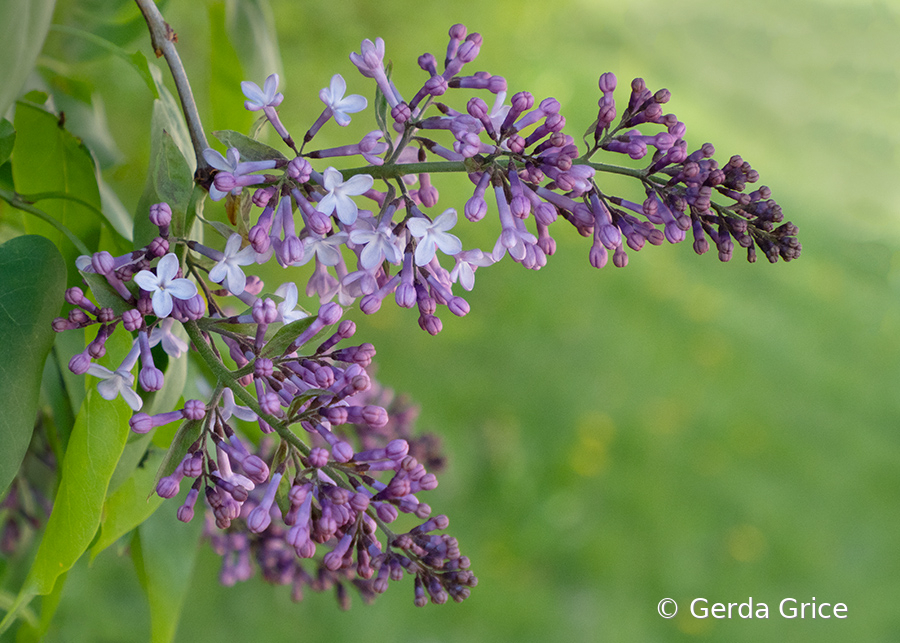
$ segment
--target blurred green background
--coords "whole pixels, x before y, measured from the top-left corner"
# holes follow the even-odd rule
[[[537,273],[506,260],[478,273],[468,318],[443,317],[444,331],[434,338],[418,330],[413,312],[387,305],[371,319],[354,312],[360,340],[377,345],[380,380],[421,403],[420,428],[442,434],[450,463],[427,502],[447,516],[480,581],[469,601],[415,609],[410,578],[374,603],[340,613],[332,595],[311,595],[292,605],[287,588],[268,587],[258,578],[231,589],[217,585],[218,558],[204,546],[176,640],[431,641],[895,641],[900,639],[900,393],[900,225],[897,105],[900,98],[900,3],[857,0],[725,3],[689,0],[416,3],[400,0],[337,2],[271,0],[271,16],[284,62],[282,118],[297,137],[322,110],[317,94],[335,72],[345,75],[351,92],[372,96],[373,88],[347,60],[363,38],[384,37],[398,86],[408,99],[423,81],[415,57],[428,50],[441,58],[450,24],[462,22],[485,37],[475,68],[506,76],[511,90],[558,98],[576,139],[596,116],[597,77],[606,70],[618,74],[620,106],[633,76],[673,92],[668,108],[685,121],[691,150],[709,140],[723,161],[736,152],[752,163],[799,231],[804,251],[798,262],[748,265],[738,251],[730,264],[694,255],[687,243],[631,252],[628,268],[593,270],[587,260],[589,241],[559,225],[557,254]],[[97,151],[106,179],[131,211],[141,194],[149,149],[150,94],[131,70],[64,32],[52,31],[39,64],[80,79],[93,111],[71,99],[69,127]],[[243,111],[239,80],[262,81],[273,65],[258,47],[231,48],[223,39],[224,2],[168,2],[165,6],[208,128],[247,130],[254,118]],[[147,640],[150,617],[129,560],[110,551],[72,570],[48,642]],[[59,0],[55,22],[85,29],[151,55],[149,43],[129,2]],[[770,619],[694,619],[687,606],[697,596],[712,602],[766,602]],[[785,597],[848,605],[848,619],[783,620],[776,605]],[[458,226],[466,248],[492,246],[497,231],[490,220]],[[463,207],[467,182],[436,176],[442,207]],[[356,136],[329,125],[316,142],[336,145]],[[637,197],[629,183],[597,176],[605,191]],[[657,603],[666,596],[677,600],[680,613],[670,621],[657,615]],[[375,129],[370,111],[354,118],[353,133]],[[91,120],[101,112],[109,119],[108,136]]]

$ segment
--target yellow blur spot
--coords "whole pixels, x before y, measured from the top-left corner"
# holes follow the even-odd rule
[[[613,420],[608,415],[598,412],[590,412],[580,418],[576,424],[576,440],[570,455],[570,464],[573,470],[581,476],[590,477],[598,475],[606,469],[608,462],[608,448],[615,434],[615,426]]]
[[[745,524],[732,528],[727,536],[727,547],[730,554],[735,560],[742,562],[751,562],[759,559],[763,554],[766,548],[766,539],[762,531],[753,525]]]

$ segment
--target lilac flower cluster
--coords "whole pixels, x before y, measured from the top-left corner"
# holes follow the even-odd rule
[[[205,157],[215,169],[209,188],[213,198],[239,198],[244,187],[256,186],[251,200],[262,211],[247,218],[248,240],[260,261],[274,253],[281,266],[315,265],[306,287],[307,295],[349,306],[357,300],[363,313],[372,314],[390,294],[401,308],[418,308],[420,327],[435,335],[443,326],[435,311],[440,303],[458,317],[469,313],[469,303],[454,291],[455,284],[471,291],[477,269],[500,261],[506,255],[530,269],[540,269],[557,248],[549,226],[562,218],[592,240],[588,258],[594,267],[604,267],[612,253],[614,266],[627,265],[627,248],[638,252],[645,244],[678,243],[691,231],[696,253],[706,253],[712,240],[722,261],[730,260],[736,241],[755,262],[757,247],[772,261],[793,259],[801,253],[795,225],[786,223],[767,186],[745,193],[746,186],[759,180],[757,172],[738,155],[720,166],[709,143],[689,153],[683,123],[662,108],[671,97],[667,89],[651,92],[641,78],[633,81],[628,103],[616,125],[615,75],[601,74],[598,117],[585,136],[584,155],[568,133],[558,100],[551,97],[538,102],[527,90],[514,93],[507,104],[507,79],[481,71],[463,76],[463,69],[476,58],[482,43],[481,36],[454,25],[441,72],[434,54],[422,54],[417,64],[429,77],[407,103],[384,67],[385,41],[366,41],[349,57],[363,76],[376,80],[376,129],[357,144],[303,152],[329,117],[342,126],[368,103],[361,95],[345,96],[346,82],[338,75],[319,95],[327,107],[305,135],[299,150],[275,109],[285,98],[277,90],[278,76],[269,76],[262,89],[249,81],[242,84],[249,109],[260,111],[295,154],[291,160],[268,148],[272,158],[241,163],[242,152],[258,159],[264,148],[230,147],[225,157],[210,148]],[[433,172],[464,171],[475,187],[462,212],[469,221],[479,221],[495,208],[500,228],[493,248],[467,248],[452,231],[460,218],[455,207],[432,212],[440,196],[430,177]],[[635,201],[603,192],[595,180],[597,171],[630,175],[641,182],[644,199]],[[649,166],[641,168],[620,167],[590,160],[601,150],[639,161],[652,149]],[[367,166],[340,171],[331,166],[317,172],[311,161],[361,155]],[[492,104],[475,95],[459,110],[441,101],[454,89],[488,93]],[[371,209],[361,209],[352,197],[368,198]],[[638,129],[656,125],[664,130],[651,134]],[[384,180],[384,189],[375,188],[375,178]]]
[[[418,495],[437,487],[437,479],[414,454],[439,467],[442,461],[431,438],[414,438],[410,427],[415,414],[374,382],[368,370],[376,349],[370,344],[338,346],[357,332],[354,322],[341,319],[343,311],[336,302],[324,303],[314,318],[297,309],[297,286],[290,282],[281,285],[274,296],[257,296],[264,286],[256,277],[246,277],[240,268],[258,258],[251,246],[240,250],[240,236],[232,235],[222,252],[172,238],[170,207],[157,203],[149,215],[161,234],[143,248],[117,258],[103,251],[77,261],[100,306],[78,288],[68,289],[65,300],[74,307],[67,317],[54,320],[55,331],[98,326],[97,336],[68,363],[72,372],[99,377],[98,394],[109,400],[121,395],[134,412],[128,424],[139,435],[173,422],[182,422],[155,489],[163,499],[177,496],[185,479],[191,484],[177,518],[192,521],[201,494],[208,508],[209,524],[222,532],[209,537],[218,550],[226,551],[222,582],[244,579],[252,572],[246,554],[251,550],[267,581],[294,584],[296,596],[304,583],[317,590],[336,586],[342,606],[347,601],[345,583],[352,582],[367,600],[407,573],[415,576],[415,604],[465,599],[477,581],[453,537],[434,533],[449,526],[446,516],[431,517],[431,509]],[[153,347],[159,344],[172,360],[182,358],[189,347],[176,331],[179,323],[219,381],[208,402],[188,400],[179,409],[151,414],[142,412],[143,399],[135,389],[134,368],[140,360],[137,382],[146,393],[164,388],[165,374],[154,364]],[[106,354],[106,341],[119,326],[132,335],[132,348],[114,371],[94,362]],[[172,243],[182,243],[213,263],[204,277],[199,261],[189,260],[190,278],[185,277],[176,254],[168,251]],[[280,438],[276,448],[267,440],[258,450],[232,426],[235,418],[257,426],[261,435]],[[405,532],[394,533],[390,526],[402,512],[419,521]],[[238,292],[246,312],[228,315],[223,302]],[[224,291],[209,288],[222,281]],[[397,409],[393,419],[385,407]]]
[[[540,269],[557,248],[549,227],[562,218],[592,240],[588,258],[594,267],[627,265],[627,249],[683,241],[691,230],[695,251],[702,254],[714,243],[723,262],[731,258],[736,241],[753,261],[759,248],[771,262],[798,257],[801,247],[766,186],[745,193],[759,175],[737,155],[720,166],[709,143],[689,153],[683,123],[663,110],[669,91],[652,92],[637,78],[618,124],[614,74],[601,74],[598,116],[583,138],[588,150],[581,156],[555,98],[537,101],[525,90],[507,97],[507,80],[485,72],[461,75],[481,50],[482,38],[455,24],[440,72],[435,55],[423,54],[417,62],[428,77],[407,103],[384,67],[384,42],[366,40],[350,58],[362,75],[376,82],[375,115],[378,126],[358,143],[304,152],[331,118],[342,127],[369,104],[361,95],[346,95],[347,84],[339,74],[319,93],[325,107],[297,145],[276,111],[284,99],[274,74],[262,86],[242,82],[246,109],[260,112],[292,152],[291,158],[246,136],[230,136],[226,155],[207,148],[202,156],[214,170],[206,186],[213,200],[227,199],[240,220],[219,249],[173,235],[172,209],[163,202],[150,207],[149,218],[160,234],[144,247],[116,258],[106,251],[79,258],[77,265],[93,295],[72,287],[65,294],[72,311],[52,324],[57,331],[98,326],[94,339],[68,362],[72,372],[99,377],[98,392],[106,400],[121,396],[134,411],[129,427],[140,435],[172,422],[181,423],[155,487],[159,497],[172,498],[190,484],[177,518],[192,521],[201,496],[205,502],[207,535],[223,558],[222,581],[227,585],[252,575],[254,561],[268,581],[292,585],[294,594],[334,587],[343,606],[351,584],[367,599],[385,590],[389,581],[413,574],[416,605],[465,599],[477,581],[453,537],[437,533],[449,525],[445,515],[434,516],[419,494],[435,488],[443,459],[436,439],[412,434],[415,410],[375,383],[370,372],[375,347],[367,343],[338,347],[356,333],[355,323],[340,318],[354,301],[366,315],[376,312],[389,295],[403,308],[417,308],[419,326],[433,335],[441,331],[438,304],[462,317],[470,304],[453,289],[472,290],[476,271],[508,256],[529,269]],[[156,345],[172,359],[184,359],[189,343],[217,380],[208,401],[188,400],[178,409],[146,414],[134,380],[144,392],[160,391],[166,376],[153,360]],[[475,187],[462,215],[474,223],[495,209],[499,226],[493,248],[466,248],[453,231],[460,217],[454,207],[432,212],[440,199],[431,174],[464,171]],[[266,295],[262,281],[244,269],[274,259],[284,268],[313,264],[305,295],[320,298],[315,317],[299,307],[299,286],[288,280]],[[642,184],[643,202],[604,193],[595,180],[598,171],[632,176]],[[114,370],[97,364],[113,332],[129,333],[133,347]],[[614,166],[590,160],[601,150],[642,161],[653,150],[644,168]],[[441,101],[453,89],[489,93],[493,105],[476,95],[458,110]],[[313,161],[361,155],[366,165],[341,171],[331,166],[315,170]],[[401,514],[418,523],[397,534],[390,527]],[[357,197],[368,199],[371,209],[360,208]],[[655,134],[637,128],[662,126]]]

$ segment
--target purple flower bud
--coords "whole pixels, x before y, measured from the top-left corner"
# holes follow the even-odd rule
[[[91,360],[86,351],[85,352],[77,354],[71,358],[68,364],[70,371],[77,375],[82,375],[87,372],[91,364]]]
[[[103,275],[107,275],[115,269],[115,260],[109,252],[101,251],[94,254],[91,260],[91,264],[95,272]]]
[[[178,494],[179,488],[179,481],[174,479],[170,476],[162,477],[156,487],[157,494],[162,498],[171,498]]]
[[[139,383],[144,390],[148,392],[162,390],[164,383],[164,376],[161,370],[152,366],[141,368],[139,375]]]
[[[329,458],[329,453],[325,448],[316,447],[311,450],[308,459],[311,467],[316,468],[321,468],[327,465]]]
[[[182,466],[185,476],[193,478],[197,478],[203,473],[203,454],[199,451],[197,451],[192,454],[190,459],[186,459],[182,461]]]
[[[332,455],[335,461],[342,463],[349,462],[353,457],[353,450],[351,445],[345,441],[338,441],[332,448]]]
[[[187,400],[185,406],[182,412],[185,418],[189,420],[199,421],[205,417],[206,411],[205,404],[199,400]]]
[[[145,434],[155,427],[151,416],[142,412],[133,414],[129,421],[130,429],[136,433]]]
[[[184,504],[180,506],[177,512],[177,519],[182,522],[190,522],[194,515],[194,506],[199,495],[199,490],[193,487],[188,493],[187,497]]]
[[[172,212],[170,207],[166,202],[150,205],[149,218],[152,224],[161,228],[164,226],[169,226],[172,218]]]
[[[254,483],[261,484],[267,480],[269,475],[269,468],[262,459],[255,455],[250,455],[241,462],[241,467],[246,474]]]
[[[123,326],[127,331],[132,332],[139,329],[143,322],[143,317],[137,309],[130,309],[123,312],[122,316]]]
[[[61,317],[56,317],[52,323],[52,327],[55,332],[61,332],[74,329],[78,327],[78,325],[66,319]]]

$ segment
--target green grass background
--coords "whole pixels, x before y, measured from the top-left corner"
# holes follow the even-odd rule
[[[343,73],[352,92],[372,95],[372,84],[357,74],[346,56],[365,38],[384,37],[401,91],[410,98],[423,77],[414,60],[427,50],[441,57],[449,25],[461,21],[485,38],[476,67],[507,77],[511,90],[558,98],[576,138],[595,117],[598,74],[613,70],[623,91],[635,75],[673,92],[669,106],[686,124],[690,148],[712,141],[723,161],[736,152],[751,162],[799,230],[804,251],[798,262],[748,265],[738,251],[730,264],[694,255],[687,243],[631,252],[628,268],[593,270],[587,261],[589,242],[566,229],[555,232],[560,250],[539,273],[509,262],[479,271],[466,319],[443,314],[444,332],[433,338],[418,330],[414,314],[389,304],[370,319],[355,313],[359,339],[377,345],[380,380],[421,402],[420,428],[441,433],[451,462],[427,502],[446,515],[481,582],[466,603],[416,609],[409,578],[371,605],[340,613],[331,595],[308,595],[300,605],[256,578],[233,589],[217,585],[218,558],[203,548],[176,641],[760,641],[894,641],[900,639],[900,393],[900,232],[898,128],[900,3],[857,0],[723,3],[689,0],[415,3],[398,0],[375,2],[272,1],[284,63],[282,118],[297,135],[321,110],[317,95],[333,73]],[[49,641],[146,641],[150,618],[129,561],[110,551],[71,572]],[[129,209],[137,203],[146,166],[149,94],[115,62],[87,68],[113,127],[106,176]],[[231,107],[212,99],[216,71],[229,72],[227,53],[209,30],[205,4],[169,2],[165,15],[174,28],[205,119],[215,128],[247,129],[236,85]],[[715,602],[766,602],[770,619],[693,619],[687,605],[696,596]],[[784,620],[776,604],[785,597],[848,604],[847,620]],[[476,225],[461,221],[458,231],[466,247],[493,245],[498,226],[489,219]],[[442,207],[463,208],[466,183],[437,177]],[[673,620],[660,619],[655,606],[664,596],[678,600],[680,612]],[[607,191],[637,197],[630,184],[599,176]],[[333,124],[322,133],[322,145],[346,140]],[[376,128],[363,114],[355,116],[354,133]],[[150,53],[144,35],[132,45]]]

